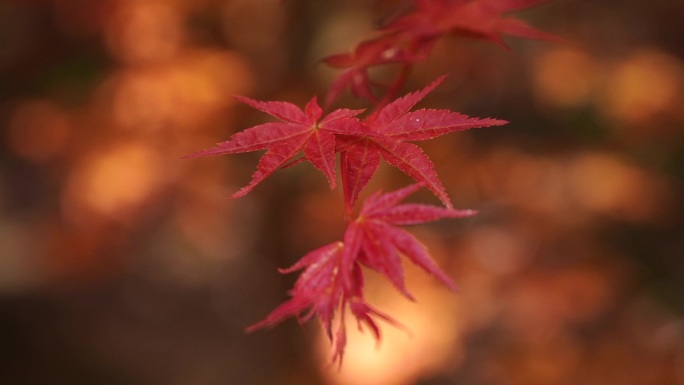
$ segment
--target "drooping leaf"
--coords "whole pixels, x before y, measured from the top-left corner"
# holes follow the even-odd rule
[[[403,325],[367,304],[363,296],[364,282],[362,266],[376,271],[388,279],[400,293],[410,299],[414,299],[405,284],[402,255],[443,283],[450,289],[456,291],[456,286],[446,273],[441,270],[430,256],[425,247],[411,234],[397,227],[397,225],[418,224],[446,218],[466,217],[475,214],[473,210],[458,210],[422,204],[400,204],[400,202],[425,185],[416,184],[385,194],[377,192],[367,198],[355,219],[349,222],[342,242],[334,242],[319,248],[305,255],[291,267],[279,270],[282,274],[304,269],[290,293],[291,298],[277,307],[263,320],[248,327],[248,331],[272,326],[293,315],[302,323],[314,316],[318,317],[333,346],[332,362],[342,362],[347,339],[344,318],[348,309],[356,319],[360,329],[366,325],[378,342],[381,337],[380,329],[375,320],[379,319],[406,331]],[[333,323],[338,323],[337,330],[333,331]]]
[[[343,295],[343,289],[338,282],[335,271],[338,265],[343,246],[341,242],[335,242],[319,248],[307,254],[297,264],[280,272],[291,272],[299,269],[306,268],[300,276],[291,292],[292,298],[276,308],[263,320],[248,327],[246,331],[250,332],[265,327],[271,327],[279,323],[284,319],[293,316],[299,317],[300,321],[305,321],[308,317],[300,317],[301,312],[311,307],[313,311],[311,315],[317,314],[324,323],[328,324],[327,330],[330,335],[334,311],[337,306],[337,300]]]
[[[359,213],[356,226],[360,229],[361,248],[366,252],[366,260],[371,262],[366,265],[385,276],[407,297],[412,298],[405,289],[403,282],[403,270],[395,257],[396,253],[400,253],[427,272],[441,281],[450,289],[455,290],[456,286],[446,274],[440,270],[427,252],[424,246],[410,234],[395,225],[410,225],[428,222],[446,218],[457,218],[471,216],[477,212],[470,210],[458,210],[420,204],[397,204],[425,184],[419,183],[384,195],[378,194],[373,195],[367,199]],[[369,259],[367,250],[379,250],[384,254],[380,258],[373,254]]]
[[[346,344],[346,330],[343,320],[347,305],[359,323],[367,325],[377,339],[381,338],[379,328],[372,317],[376,317],[398,327],[403,326],[387,315],[376,310],[366,303],[363,297],[363,276],[358,261],[352,259],[348,270],[342,266],[345,247],[342,242],[335,242],[319,248],[307,254],[291,268],[280,270],[284,273],[304,269],[290,293],[291,298],[277,307],[262,320],[248,327],[246,332],[251,332],[261,328],[274,326],[289,317],[295,316],[301,324],[314,316],[318,317],[334,347],[332,361],[342,361]],[[338,314],[341,319],[337,330],[333,332],[334,317]]]

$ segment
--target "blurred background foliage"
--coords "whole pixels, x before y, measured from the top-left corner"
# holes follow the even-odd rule
[[[440,41],[429,61],[418,65],[404,91],[416,90],[446,72],[450,78],[420,106],[452,109],[469,115],[510,120],[510,125],[450,135],[424,144],[457,207],[479,209],[479,217],[412,228],[459,285],[462,293],[454,296],[421,272],[407,270],[409,285],[419,302],[409,303],[375,275],[368,281],[369,301],[409,326],[412,336],[387,326],[379,349],[369,335],[351,335],[345,364],[340,372],[324,368],[331,350],[314,322],[302,328],[291,320],[274,329],[247,335],[242,331],[282,301],[295,278],[275,272],[310,250],[340,237],[344,224],[340,190],[330,193],[323,178],[306,164],[276,173],[247,197],[233,201],[226,198],[249,179],[259,154],[187,160],[180,156],[209,146],[268,117],[236,103],[233,94],[302,104],[314,94],[323,95],[336,73],[317,62],[327,54],[343,52],[372,35],[372,28],[408,5],[408,1],[198,0],[0,0],[0,384],[525,384],[684,384],[684,189],[684,55],[683,2],[673,0],[633,1],[555,1],[519,14],[532,24],[565,37],[566,45],[510,39],[511,53],[484,42],[452,38]],[[368,190],[389,189],[409,183],[401,173],[383,165]],[[346,96],[337,107],[364,107],[363,102]],[[435,203],[427,193],[414,198]]]

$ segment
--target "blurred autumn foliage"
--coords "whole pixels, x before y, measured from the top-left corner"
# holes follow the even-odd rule
[[[507,39],[511,53],[491,44],[455,39],[439,41],[427,62],[418,64],[404,91],[416,90],[447,72],[451,76],[422,105],[509,120],[510,125],[470,131],[432,141],[425,146],[456,206],[480,211],[474,220],[411,228],[460,287],[456,296],[407,264],[407,282],[418,302],[406,302],[381,276],[368,276],[367,300],[407,325],[412,334],[386,327],[383,341],[377,349],[371,338],[351,333],[342,371],[324,369],[330,346],[316,323],[307,324],[305,332],[293,320],[272,331],[244,334],[244,329],[280,302],[295,277],[278,275],[274,268],[288,266],[307,251],[338,239],[343,230],[341,192],[330,193],[324,180],[304,163],[273,176],[247,197],[229,201],[228,195],[247,182],[258,155],[182,160],[181,156],[226,139],[232,133],[261,122],[262,116],[236,103],[233,94],[304,104],[313,94],[324,95],[336,72],[317,62],[325,56],[347,51],[371,35],[373,26],[396,16],[410,1],[202,0],[0,0],[0,384],[518,384],[522,385],[585,384],[684,384],[684,84],[684,30],[681,25],[684,3],[673,1],[554,1],[517,15],[539,28],[565,37],[565,45]],[[406,176],[383,165],[368,190],[407,185]],[[361,108],[363,102],[343,94],[339,106]],[[436,203],[429,194],[415,194],[427,202]]]

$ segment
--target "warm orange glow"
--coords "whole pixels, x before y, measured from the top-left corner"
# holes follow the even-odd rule
[[[369,330],[358,332],[356,320],[347,313],[348,344],[341,369],[328,365],[333,349],[314,318],[301,330],[291,318],[269,330],[245,334],[244,328],[262,318],[283,300],[302,271],[280,276],[275,268],[289,266],[308,251],[343,238],[347,224],[337,155],[338,188],[331,192],[322,173],[308,163],[278,171],[255,191],[237,200],[228,197],[249,181],[264,151],[194,159],[181,157],[229,139],[231,134],[278,119],[238,102],[235,95],[303,104],[316,94],[322,103],[328,88],[341,71],[320,62],[327,55],[348,52],[388,23],[410,12],[412,1],[184,0],[0,0],[0,344],[13,354],[0,375],[0,384],[83,383],[327,385],[575,385],[684,385],[684,218],[681,192],[684,169],[684,58],[680,43],[681,17],[674,11],[684,0],[649,2],[560,1],[534,11],[508,14],[566,38],[565,43],[539,42],[504,35],[509,52],[486,42],[451,36],[436,42],[425,60],[415,61],[397,95],[418,90],[446,73],[447,80],[413,109],[445,108],[472,116],[511,120],[506,126],[469,130],[414,143],[428,155],[456,208],[479,210],[478,216],[407,227],[460,289],[454,294],[431,276],[404,260],[407,287],[418,301],[405,300],[381,274],[364,270],[367,303],[407,326],[408,333],[379,320],[383,337],[378,346]],[[384,159],[353,211],[375,190],[391,191],[414,182]],[[402,65],[370,67],[374,93],[380,98]],[[329,108],[366,108],[359,118],[368,117],[377,105],[344,92]],[[440,204],[425,188],[403,202]],[[521,4],[529,1],[468,0],[482,3]],[[347,149],[351,138],[339,138],[338,150]]]
[[[593,58],[584,52],[569,48],[558,48],[546,52],[537,59],[535,72],[535,90],[537,94],[537,99],[542,103],[563,107],[574,107],[587,102],[596,85],[598,68]]]
[[[408,284],[418,303],[413,303],[398,295],[391,286],[375,275],[369,276],[369,303],[382,303],[382,309],[407,327],[409,333],[381,322],[382,332],[382,340],[378,346],[369,331],[359,332],[354,317],[347,317],[348,342],[343,365],[339,371],[331,368],[323,372],[328,384],[341,385],[366,384],[373,385],[393,385],[412,384],[417,378],[437,372],[449,361],[451,370],[458,364],[457,358],[462,356],[456,298],[452,293],[432,281],[412,276],[423,274],[415,268],[407,266]],[[320,363],[327,363],[330,358],[330,344],[323,330],[318,330],[318,350]]]
[[[624,122],[642,123],[646,120],[651,119],[656,115],[674,107],[678,101],[677,96],[681,91],[684,74],[684,66],[679,59],[657,51],[646,50],[636,53],[618,66],[609,76],[605,98],[602,104],[603,111],[609,116]]]
[[[619,159],[608,154],[589,153],[578,157],[569,167],[569,178],[572,196],[586,209],[616,215],[633,220],[645,220],[663,214],[662,206],[668,204],[670,194],[669,190],[662,181],[633,166],[628,165]]]
[[[567,159],[563,157],[535,156],[506,149],[494,149],[473,168],[468,170],[477,181],[477,186],[492,196],[503,196],[506,201],[525,209],[547,214],[562,215],[567,221],[585,220],[592,215],[609,215],[631,221],[652,221],[667,218],[666,207],[672,203],[673,193],[665,178],[642,167],[629,163],[615,154],[595,152],[580,152]]]
[[[158,154],[148,147],[135,143],[123,144],[103,153],[95,155],[89,159],[84,159],[71,176],[65,195],[65,214],[69,217],[79,216],[83,209],[89,210],[113,219],[125,220],[130,216],[157,190],[164,181],[166,175],[163,164]]]
[[[565,194],[566,184],[564,180],[563,169],[558,161],[546,158],[535,158],[522,154],[516,154],[509,164],[510,170],[505,181],[508,191],[518,204],[522,205],[529,209],[550,213],[568,210]]]
[[[245,63],[237,55],[207,51],[198,51],[191,53],[167,65],[159,67],[128,71],[112,79],[114,117],[122,127],[135,130],[152,132],[175,127],[189,128],[199,126],[210,116],[219,112],[221,108],[235,102],[233,95],[244,93],[250,86],[250,73]]]
[[[178,50],[183,38],[183,31],[181,27],[181,18],[177,11],[167,2],[133,1],[121,1],[117,10],[113,12],[108,22],[106,32],[107,42],[111,51],[121,60],[133,63],[167,59],[173,56]]]

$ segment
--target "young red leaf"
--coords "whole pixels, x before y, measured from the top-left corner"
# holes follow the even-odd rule
[[[359,44],[352,53],[331,55],[323,59],[325,63],[333,67],[346,70],[332,83],[326,98],[326,106],[339,96],[343,89],[349,87],[353,95],[374,102],[378,99],[373,94],[368,73],[369,68],[380,65],[394,63],[410,63],[424,58],[401,46],[400,36],[389,34],[375,39],[368,40]]]
[[[281,121],[261,124],[234,134],[229,141],[223,142],[210,149],[197,152],[187,157],[197,157],[239,153],[263,150],[269,151],[261,158],[250,183],[233,194],[233,198],[243,196],[276,170],[288,166],[290,162],[298,153],[303,152],[305,158],[325,175],[331,188],[336,187],[335,162],[335,132],[359,130],[352,127],[361,124],[355,117],[363,110],[338,109],[322,118],[322,110],[315,97],[310,100],[303,110],[290,103],[276,101],[268,102],[258,101],[244,97],[238,97],[238,99],[254,108],[274,116]]]
[[[322,60],[327,64],[336,68],[353,68],[351,67],[362,68],[379,64],[396,62],[402,59],[398,55],[401,53],[392,49],[397,42],[394,36],[387,35],[378,38],[365,41],[359,44],[355,49],[353,53],[331,55]]]
[[[326,105],[329,105],[333,100],[337,98],[344,88],[349,87],[352,93],[356,96],[374,102],[376,99],[372,91],[369,77],[367,71],[369,66],[386,63],[390,62],[383,58],[383,53],[387,51],[394,45],[393,39],[380,38],[366,41],[358,45],[353,53],[332,55],[322,59],[325,63],[333,67],[345,70],[330,87],[326,100]]]
[[[353,95],[367,100],[371,102],[376,102],[377,98],[373,94],[371,89],[370,78],[365,67],[360,68],[352,68],[343,72],[337,78],[330,86],[326,99],[326,106],[330,106],[335,99],[337,99],[344,89],[348,87]]]

